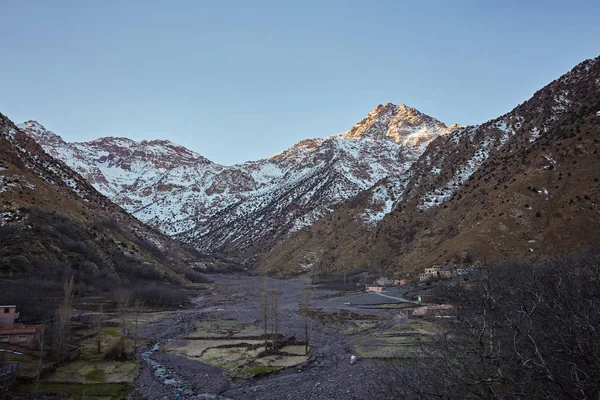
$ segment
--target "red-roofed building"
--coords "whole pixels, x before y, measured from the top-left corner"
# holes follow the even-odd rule
[[[5,347],[10,348],[16,346],[34,350],[40,347],[39,339],[41,326],[37,325],[26,325],[14,322],[19,316],[15,305],[6,305],[4,306],[0,306],[0,348]]]

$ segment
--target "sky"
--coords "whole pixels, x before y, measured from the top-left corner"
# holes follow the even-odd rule
[[[135,140],[167,139],[185,146],[218,163],[228,165],[272,156],[301,140],[345,132],[380,103],[404,103],[446,123],[478,124],[504,114],[583,60],[600,56],[600,1],[567,1],[393,0],[204,1],[200,0],[0,1],[0,112],[19,123],[32,118],[69,141],[85,141],[104,136],[124,136]]]

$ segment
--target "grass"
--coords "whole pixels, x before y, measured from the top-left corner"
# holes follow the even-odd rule
[[[425,344],[433,334],[439,332],[440,328],[426,321],[413,321],[409,323],[394,325],[383,331],[363,335],[355,339],[349,350],[360,355],[361,357],[383,359],[391,358],[398,359],[409,359],[413,357],[420,345]]]
[[[23,354],[16,354],[12,353],[4,352],[4,361],[9,362],[19,362],[19,369],[18,376],[31,378],[35,377],[37,373],[37,369],[39,358],[31,355]]]
[[[338,329],[343,333],[348,334],[353,334],[358,333],[377,327],[381,322],[377,320],[349,320]]]
[[[58,366],[54,372],[43,378],[45,382],[68,383],[78,384],[97,383],[133,383],[138,375],[140,366],[136,361],[97,361],[92,364],[88,361],[84,360],[77,360]]]
[[[71,395],[70,399],[79,400],[92,398],[110,400],[118,400],[125,399],[129,393],[134,389],[133,385],[127,384],[108,384],[104,383],[98,384],[73,384],[51,383],[40,383],[38,392],[66,392]],[[16,386],[13,391],[23,393],[32,393],[35,389],[35,384],[21,384]],[[45,398],[50,399],[60,398],[59,396]]]
[[[91,381],[95,383],[104,383],[106,380],[106,378],[104,370],[100,369],[95,369],[90,371],[84,375],[86,381]]]
[[[102,334],[104,334],[114,338],[118,338],[121,336],[120,329],[119,327],[103,327],[102,329],[101,327]]]
[[[283,349],[293,355],[288,356],[266,357],[259,356],[263,351],[262,344],[264,340],[255,337],[262,335],[262,330],[257,327],[245,324],[233,319],[223,320],[204,321],[197,324],[194,332],[188,335],[186,339],[174,340],[164,347],[167,352],[194,360],[198,360],[231,371],[236,371],[236,376],[246,378],[269,373],[305,362],[307,358],[304,354],[304,346],[289,346]]]

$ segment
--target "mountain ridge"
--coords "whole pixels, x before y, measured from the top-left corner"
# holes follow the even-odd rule
[[[579,64],[570,71],[538,91],[528,100],[508,113],[480,125],[460,128],[447,135],[438,136],[406,173],[411,176],[404,188],[396,191],[390,179],[380,182],[369,190],[341,205],[338,210],[293,235],[258,261],[259,270],[297,273],[311,266],[324,273],[352,269],[373,269],[401,276],[407,272],[413,279],[421,268],[434,264],[485,265],[512,258],[535,259],[589,249],[600,244],[598,233],[600,217],[596,204],[600,199],[598,177],[593,176],[600,168],[598,155],[600,134],[600,57]],[[376,203],[389,210],[377,225],[365,223],[365,210]],[[393,193],[397,199],[392,201],[387,193]]]
[[[42,147],[4,116],[0,114],[0,235],[0,277],[11,279],[39,279],[60,284],[60,280],[73,275],[82,290],[113,290],[115,285],[127,284],[136,279],[155,281],[167,280],[176,283],[188,282],[182,273],[191,278],[199,274],[192,269],[218,264],[212,260],[163,235],[153,228],[137,220],[92,187],[90,183],[64,163],[45,152]]]
[[[219,251],[235,254],[237,258],[250,264],[257,254],[267,251],[273,244],[330,212],[341,202],[391,175],[402,176],[435,137],[451,132],[445,124],[410,107],[388,103],[377,107],[347,132],[323,138],[307,139],[266,159],[228,166],[216,164],[193,152],[168,142],[102,138],[90,142],[68,143],[51,133],[44,135],[40,131],[41,124],[29,121],[21,127],[50,153],[61,159],[82,175],[99,190],[136,217],[185,242],[194,244],[199,250],[207,252]]]

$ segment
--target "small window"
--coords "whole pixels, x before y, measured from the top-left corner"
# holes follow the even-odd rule
[[[9,342],[9,336],[0,336],[0,342]]]
[[[6,307],[5,309],[4,307],[4,313],[7,314],[10,312],[10,308]]]
[[[17,342],[21,343],[26,342],[27,338],[27,335],[19,335],[17,338]]]

